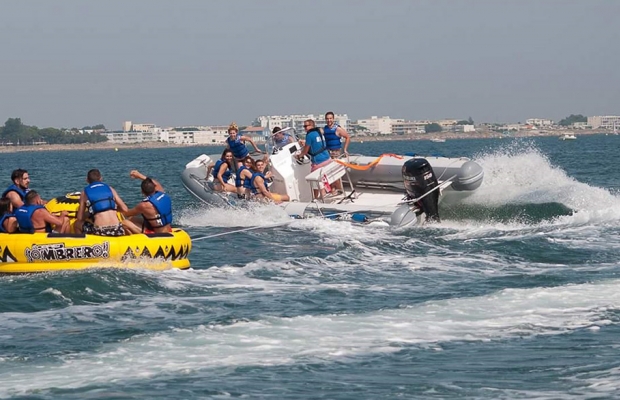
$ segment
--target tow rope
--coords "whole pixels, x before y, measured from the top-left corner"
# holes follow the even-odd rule
[[[206,239],[227,235],[235,233],[244,232],[258,229],[278,227],[288,225],[295,221],[293,220],[286,222],[268,225],[257,226],[240,229],[231,231],[223,232],[216,234],[200,237],[190,239],[193,242]]]

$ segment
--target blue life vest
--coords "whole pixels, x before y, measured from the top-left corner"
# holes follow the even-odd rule
[[[155,208],[158,213],[155,218],[147,218],[143,213],[144,223],[145,227],[152,230],[154,228],[161,227],[172,223],[173,218],[172,215],[171,197],[165,193],[157,191],[144,199],[143,202],[150,202]],[[150,222],[154,220],[155,226]]]
[[[8,218],[15,217],[15,215],[11,213],[6,213],[0,217],[0,233],[9,233],[5,230],[4,226],[4,223]]]
[[[339,137],[336,132],[339,125],[335,124],[330,128],[326,125],[323,130],[324,134],[324,138],[326,143],[326,148],[329,150],[337,150],[341,148],[341,141]]]
[[[89,203],[89,207],[88,210],[90,214],[95,215],[95,214],[110,210],[116,210],[116,204],[114,200],[114,195],[110,187],[106,183],[100,182],[94,182],[84,188],[85,194]]]
[[[235,186],[238,187],[251,188],[251,178],[243,178],[243,183],[242,180],[241,175],[242,171],[247,170],[251,172],[245,165],[242,165],[237,172],[235,180]]]
[[[6,196],[9,192],[14,191],[19,195],[23,203],[24,200],[25,201],[26,194],[31,190],[29,189],[24,190],[14,184],[12,184],[4,191],[0,197],[6,197]]]
[[[214,167],[212,170],[212,175],[215,181],[218,181],[218,175],[222,164],[226,164],[226,162],[220,159],[216,162]],[[223,181],[226,182],[231,178],[232,172],[229,165],[227,165],[227,169],[222,176]]]
[[[238,135],[237,134],[237,138],[232,142],[229,136],[226,140],[226,142],[233,153],[233,156],[237,159],[241,159],[247,156],[250,153],[242,140],[242,136]]]
[[[258,194],[260,193],[257,188],[254,182],[256,177],[260,177],[263,179],[264,185],[266,190],[270,190],[268,188],[267,181],[265,177],[262,173],[258,172],[256,172],[252,174],[251,181],[251,187],[250,187],[252,194]]]
[[[35,211],[39,209],[46,208],[41,205],[23,205],[22,207],[18,208],[15,214],[19,227],[19,231],[25,233],[34,233],[35,230],[42,229],[41,227],[34,227],[32,221],[32,216]],[[45,227],[46,232],[53,232],[50,224],[46,222]]]
[[[308,153],[310,156],[313,164],[319,164],[324,162],[330,159],[330,155],[326,148],[325,140],[323,136],[318,128],[313,128],[307,132],[306,137],[306,145],[310,146],[310,149]]]

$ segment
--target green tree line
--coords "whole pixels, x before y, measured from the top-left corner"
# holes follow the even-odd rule
[[[16,144],[25,145],[32,144],[36,142],[45,142],[49,144],[68,144],[95,143],[107,141],[107,136],[96,133],[88,134],[82,134],[75,131],[77,130],[69,130],[53,128],[46,128],[40,129],[35,126],[29,126],[22,123],[20,118],[9,118],[0,129],[0,145]]]
[[[575,115],[571,113],[571,115],[561,120],[557,123],[561,126],[569,126],[576,122],[587,122],[587,116],[584,116],[580,114]]]

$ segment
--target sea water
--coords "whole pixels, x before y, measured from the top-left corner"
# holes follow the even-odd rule
[[[32,187],[48,198],[84,188],[87,169],[96,167],[131,207],[141,200],[139,182],[128,178],[132,168],[159,179],[173,199],[175,222],[194,238],[264,226],[195,242],[190,257],[193,269],[158,272],[138,269],[91,270],[30,275],[0,276],[0,398],[49,399],[196,399],[201,398],[359,399],[399,398],[552,399],[616,398],[620,392],[620,163],[616,154],[620,137],[596,135],[565,141],[549,138],[387,142],[352,143],[350,151],[373,155],[396,151],[471,157],[485,168],[484,185],[461,204],[440,208],[442,223],[398,231],[380,224],[367,225],[320,219],[298,220],[277,228],[267,227],[290,219],[275,206],[262,205],[242,210],[206,208],[184,191],[179,176],[185,164],[202,153],[215,154],[222,148],[199,147],[156,149],[31,152],[0,155],[0,175],[8,187],[11,170],[20,167],[29,170]]]

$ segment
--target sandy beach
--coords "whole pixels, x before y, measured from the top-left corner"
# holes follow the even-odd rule
[[[599,130],[560,130],[538,131],[537,130],[527,131],[522,131],[514,132],[509,135],[503,135],[497,132],[487,131],[481,131],[470,133],[446,133],[402,135],[360,136],[352,136],[352,142],[391,141],[413,140],[450,139],[489,139],[503,137],[530,137],[553,136],[560,136],[566,133],[575,133],[577,136],[606,133]],[[0,146],[0,153],[28,152],[41,151],[86,150],[113,150],[149,148],[149,149],[164,148],[199,147],[212,146],[224,146],[220,143],[216,144],[209,143],[201,144],[180,144],[161,142],[150,142],[123,144],[103,142],[103,143],[66,144],[11,146]]]

